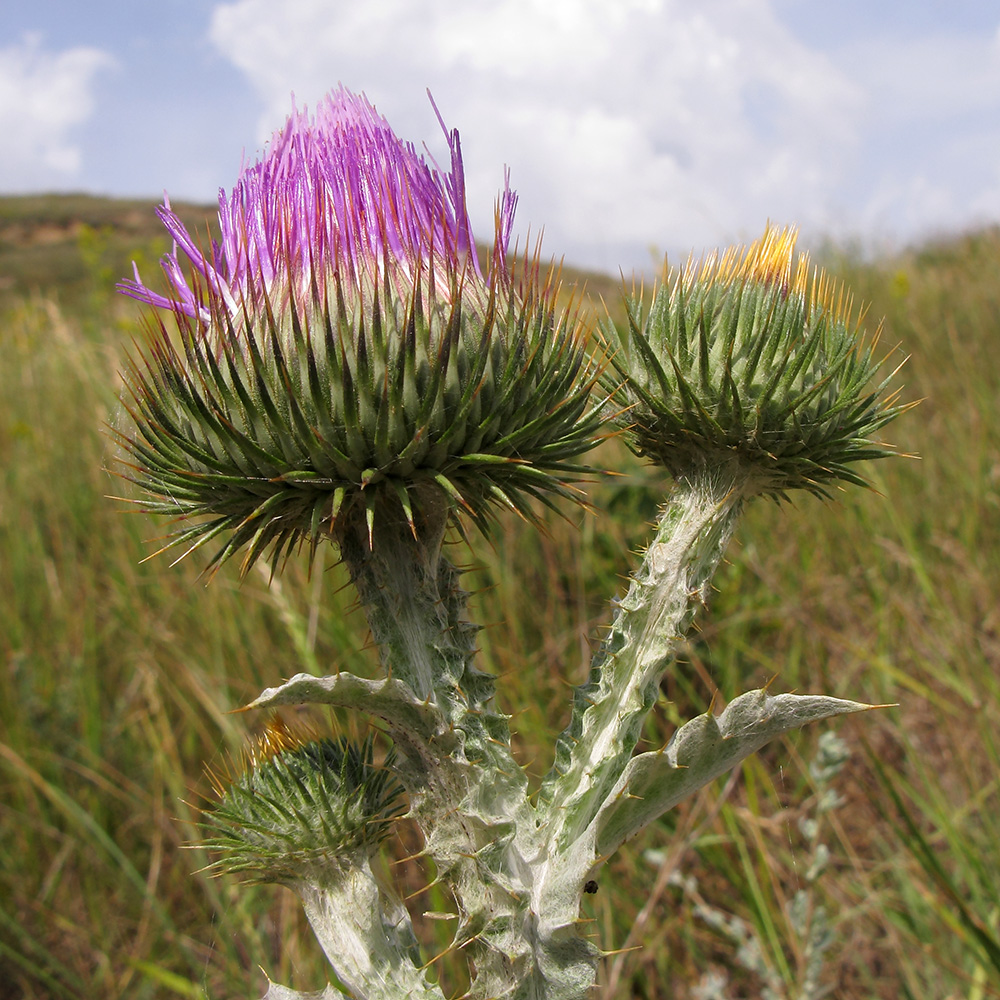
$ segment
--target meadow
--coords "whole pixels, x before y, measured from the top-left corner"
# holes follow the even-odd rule
[[[679,721],[771,680],[772,690],[825,693],[891,707],[803,730],[773,744],[626,846],[603,873],[586,906],[607,958],[602,973],[607,996],[648,998],[1000,998],[1000,364],[1000,228],[947,237],[874,261],[831,247],[818,255],[867,307],[868,323],[902,367],[903,398],[922,402],[885,432],[902,455],[866,469],[877,490],[844,492],[835,502],[752,505],[682,661],[667,677],[646,739],[660,746]],[[0,1000],[257,997],[271,978],[306,991],[323,987],[327,967],[290,892],[213,877],[198,842],[198,806],[211,792],[205,766],[223,770],[265,718],[231,712],[270,685],[297,672],[376,671],[365,627],[331,547],[314,567],[294,558],[277,579],[227,566],[206,587],[196,556],[175,566],[152,554],[165,528],[116,499],[129,491],[114,474],[119,368],[143,333],[141,309],[112,289],[136,259],[148,275],[166,247],[149,204],[71,197],[0,198]],[[668,483],[610,439],[591,460],[621,473],[587,486],[596,513],[549,518],[545,534],[511,518],[472,553],[456,540],[452,558],[468,567],[485,664],[500,676],[500,705],[512,715],[518,754],[540,776],[568,711],[569,685],[579,682]],[[416,914],[436,907],[429,873],[412,861],[396,865]],[[810,766],[830,728],[846,742],[851,755],[835,775]],[[584,302],[596,315],[601,297],[615,308],[616,281],[590,275]],[[353,730],[359,720],[329,713],[311,716],[325,730]],[[441,981],[461,989],[461,956],[439,961]],[[205,232],[210,211],[185,205],[184,220]],[[427,929],[428,955],[445,949],[446,927]],[[415,848],[405,829],[389,852],[403,859]]]

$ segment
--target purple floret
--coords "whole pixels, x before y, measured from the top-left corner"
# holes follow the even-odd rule
[[[209,320],[213,303],[233,315],[240,302],[293,289],[296,294],[308,294],[315,277],[323,284],[333,274],[356,288],[386,271],[401,295],[411,290],[420,271],[462,276],[467,270],[482,279],[467,209],[464,174],[458,131],[448,130],[434,105],[450,148],[451,164],[447,173],[396,137],[387,122],[366,99],[341,87],[321,100],[314,115],[294,108],[283,129],[275,133],[262,159],[243,168],[231,194],[219,191],[219,219],[222,238],[206,258],[166,200],[157,211],[175,245],[161,262],[172,290],[169,296],[157,294],[142,283],[136,268],[134,280],[121,281],[119,291],[150,304]],[[497,210],[493,265],[503,275],[517,197],[506,183]],[[193,271],[194,290],[180,264],[177,251],[182,251]]]

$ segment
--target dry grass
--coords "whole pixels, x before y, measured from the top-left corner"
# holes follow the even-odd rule
[[[256,966],[301,989],[318,989],[327,974],[294,899],[284,891],[242,887],[195,873],[207,859],[183,846],[194,838],[204,765],[240,749],[248,719],[225,713],[269,684],[299,670],[374,669],[364,625],[331,555],[321,573],[293,563],[277,585],[224,572],[204,590],[194,564],[141,563],[160,527],[105,498],[121,488],[103,469],[113,457],[100,427],[115,414],[116,366],[135,325],[132,306],[112,302],[109,273],[134,252],[150,260],[160,251],[151,230],[112,226],[137,207],[0,200],[0,346],[0,924],[0,998],[249,997],[264,984]],[[831,261],[886,323],[882,342],[907,354],[907,396],[926,400],[891,432],[902,451],[921,455],[872,468],[880,494],[847,493],[840,504],[752,508],[716,584],[718,591],[684,662],[669,676],[646,738],[655,744],[697,710],[773,678],[775,688],[819,691],[898,706],[837,725],[854,752],[837,785],[845,801],[823,828],[833,859],[816,892],[835,924],[823,981],[842,998],[1000,996],[1000,970],[989,947],[1000,937],[1000,752],[1000,585],[1000,370],[992,360],[1000,335],[1000,231],[987,231],[873,264]],[[766,749],[736,776],[681,807],[614,858],[587,904],[603,947],[643,946],[605,963],[620,996],[691,998],[705,972],[728,978],[727,997],[760,996],[761,980],[734,960],[734,948],[695,914],[697,900],[746,920],[786,997],[799,997],[806,949],[787,916],[787,903],[804,883],[808,851],[797,821],[814,806],[807,768],[819,731],[805,731]],[[590,495],[600,513],[572,525],[555,518],[541,539],[513,520],[476,556],[471,576],[486,662],[501,675],[501,702],[515,717],[517,751],[535,776],[546,770],[553,734],[565,721],[569,685],[583,678],[592,644],[666,485],[610,442],[597,457],[627,474],[595,484]],[[431,874],[413,863],[403,873],[407,887],[419,890]],[[698,879],[695,894],[667,878],[676,866]],[[22,253],[41,278],[29,280],[9,263]],[[458,990],[463,970],[445,961],[441,975]],[[441,925],[427,930],[429,949],[447,938]],[[411,901],[418,912],[436,904],[425,892]],[[411,831],[395,846],[401,857],[413,847]]]

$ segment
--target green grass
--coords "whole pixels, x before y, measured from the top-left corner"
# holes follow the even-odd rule
[[[263,993],[262,965],[275,980],[314,990],[325,982],[325,965],[291,894],[197,874],[207,859],[194,848],[196,805],[208,788],[202,768],[240,750],[246,732],[265,720],[227,713],[272,683],[299,670],[375,670],[364,623],[330,551],[319,573],[295,562],[277,582],[225,570],[205,589],[194,560],[172,568],[164,557],[145,562],[164,526],[124,510],[105,426],[116,419],[117,369],[132,337],[141,333],[138,308],[110,290],[134,255],[148,272],[165,247],[147,205],[77,199],[0,199],[0,920],[0,998],[252,997]],[[838,724],[854,752],[836,784],[846,802],[825,819],[832,862],[817,891],[835,926],[823,979],[838,997],[1000,997],[1000,558],[1000,255],[1000,232],[992,229],[865,265],[847,256],[829,258],[875,317],[886,316],[882,343],[906,354],[906,398],[924,401],[888,432],[907,457],[871,467],[879,493],[849,491],[838,504],[756,505],[749,511],[685,661],[663,682],[664,702],[646,732],[653,745],[705,705],[774,679],[774,689],[823,692],[897,706]],[[603,948],[643,948],[609,957],[604,972],[622,996],[686,998],[708,970],[728,977],[727,997],[760,996],[761,980],[736,962],[731,944],[696,914],[698,902],[741,918],[758,938],[764,963],[795,998],[807,956],[785,907],[805,880],[809,846],[797,823],[814,806],[808,769],[819,728],[775,744],[621,851],[586,904]],[[513,714],[519,755],[538,776],[568,711],[568,685],[583,678],[591,649],[667,484],[609,441],[598,458],[627,473],[591,487],[597,515],[551,522],[544,537],[513,520],[473,555],[456,546],[453,558],[471,566],[486,663],[499,673],[502,706]],[[677,865],[698,879],[694,894],[668,878]],[[412,891],[429,875],[411,863],[400,868]],[[415,912],[442,907],[431,891],[410,900]],[[446,927],[430,928],[427,948],[444,947]],[[461,968],[442,962],[445,982],[461,983]],[[415,846],[407,829],[394,849],[403,857]]]

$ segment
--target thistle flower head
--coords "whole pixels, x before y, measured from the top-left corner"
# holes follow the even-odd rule
[[[451,171],[444,176],[409,144],[401,142],[367,100],[342,88],[323,99],[313,115],[297,108],[272,138],[264,158],[244,168],[231,194],[220,191],[218,215],[222,238],[207,257],[170,208],[168,199],[157,213],[175,241],[174,250],[162,263],[172,294],[162,296],[143,285],[136,268],[134,279],[120,282],[122,292],[166,310],[177,310],[210,325],[219,306],[238,324],[245,305],[278,308],[294,296],[308,302],[316,282],[324,293],[329,280],[348,286],[369,286],[382,280],[391,281],[400,295],[407,296],[418,277],[429,284],[434,276],[446,296],[453,277],[468,267],[482,279],[465,202],[464,177],[458,131],[446,132],[451,154]],[[506,187],[499,201],[494,262],[503,270],[517,196]],[[193,269],[194,289],[179,262],[178,250],[182,251]]]
[[[859,460],[884,457],[892,451],[872,436],[904,409],[887,390],[888,377],[872,384],[883,363],[875,355],[878,336],[866,338],[848,292],[810,264],[807,254],[795,255],[796,231],[768,228],[761,239],[747,248],[736,247],[665,275],[646,313],[636,298],[629,302],[627,326],[606,328],[612,355],[604,380],[618,409],[617,417],[632,448],[679,477],[712,465],[738,469],[746,491],[781,497],[794,488],[825,496],[834,480],[867,485],[852,467]]]
[[[228,535],[213,564],[245,547],[245,569],[267,551],[275,561],[301,541],[313,545],[351,517],[367,520],[369,536],[378,517],[403,516],[416,534],[423,520],[465,513],[484,526],[495,504],[530,512],[530,499],[571,494],[567,484],[583,470],[572,461],[592,444],[598,420],[586,403],[593,378],[576,318],[555,308],[556,281],[541,277],[536,261],[526,261],[516,280],[506,264],[516,198],[506,186],[497,203],[495,241],[485,274],[478,261],[467,210],[459,134],[446,131],[452,163],[446,172],[398,138],[366,100],[342,89],[326,97],[313,115],[295,110],[260,161],[244,168],[231,194],[220,193],[221,242],[204,254],[165,202],[159,213],[176,245],[163,262],[170,293],[160,295],[136,276],[119,288],[156,308],[153,342],[126,372],[126,402],[134,428],[122,434],[129,477],[146,493],[145,508],[181,518],[169,544],[196,547],[219,535]]]
[[[218,856],[214,866],[219,871],[238,873],[252,881],[288,883],[304,879],[320,880],[371,856],[388,833],[400,812],[402,787],[393,777],[391,756],[382,764],[375,763],[371,737],[358,746],[345,740],[319,739],[309,732],[295,733],[274,721],[244,756],[243,767],[237,775],[209,773],[219,801],[205,811],[206,846]]]

